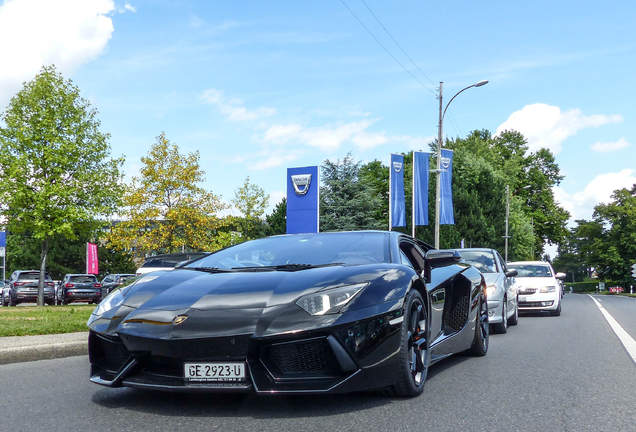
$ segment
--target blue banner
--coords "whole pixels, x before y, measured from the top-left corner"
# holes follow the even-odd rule
[[[311,233],[315,233],[319,232],[319,183],[318,166],[309,166],[311,167],[287,168],[287,197],[286,230],[287,234]]]
[[[414,214],[415,226],[428,225],[428,197],[429,175],[429,153],[425,152],[417,152],[413,151],[413,184]]]
[[[0,247],[6,247],[6,232],[2,231],[0,233]]]
[[[391,154],[390,171],[390,190],[389,217],[391,222],[390,227],[406,227],[405,210],[404,179],[404,159],[403,155]]]
[[[440,202],[440,224],[454,224],[454,218],[452,196],[452,164],[453,154],[452,150],[442,149],[441,152],[441,166],[440,183],[441,187]]]

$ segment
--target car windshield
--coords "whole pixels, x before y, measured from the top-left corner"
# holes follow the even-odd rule
[[[483,273],[496,273],[497,271],[493,255],[493,253],[489,251],[478,251],[460,250],[461,258],[461,262],[468,264],[475,267]]]
[[[249,241],[217,252],[189,264],[184,268],[201,268],[230,269],[269,266],[282,266],[294,264],[311,265],[320,265],[340,263],[345,264],[365,264],[382,262],[386,263],[390,262],[389,244],[389,237],[386,233],[366,232],[331,233],[308,234],[271,237]]]
[[[515,269],[518,273],[517,277],[551,277],[553,276],[550,269],[548,265],[534,264],[509,264],[509,268]]]
[[[85,275],[80,275],[76,276],[70,276],[69,281],[69,282],[76,283],[96,283],[97,281],[96,277],[95,276]]]
[[[133,274],[129,275],[123,275],[119,277],[121,278],[119,278],[121,282],[123,282],[131,278],[135,277],[135,275],[131,275]]]

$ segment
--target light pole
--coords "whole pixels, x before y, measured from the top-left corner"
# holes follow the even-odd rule
[[[439,89],[439,114],[438,137],[437,159],[436,178],[436,192],[435,215],[435,248],[440,249],[440,203],[441,187],[440,183],[441,165],[441,151],[443,143],[442,139],[443,131],[443,122],[446,110],[450,104],[459,94],[468,89],[474,87],[480,87],[488,83],[488,80],[482,80],[461,90],[454,95],[447,104],[442,112],[443,103],[442,96],[443,82],[440,82]]]

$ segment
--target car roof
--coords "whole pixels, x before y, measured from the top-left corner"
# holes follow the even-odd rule
[[[496,249],[490,248],[459,248],[458,251],[476,251],[491,252],[495,250]]]
[[[508,265],[513,264],[525,264],[544,265],[550,265],[550,263],[546,261],[518,261],[514,262],[509,262],[507,263]]]

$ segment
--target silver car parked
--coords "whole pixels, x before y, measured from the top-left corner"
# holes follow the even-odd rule
[[[487,248],[466,248],[459,250],[463,262],[477,268],[483,274],[487,287],[487,300],[489,312],[489,320],[493,333],[506,333],[509,325],[518,325],[518,296],[515,286],[515,278],[517,271],[508,269],[505,262],[496,250]]]

